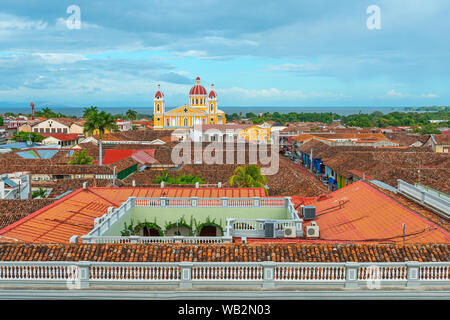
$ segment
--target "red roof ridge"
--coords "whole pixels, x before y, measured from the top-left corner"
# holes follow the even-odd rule
[[[0,235],[5,233],[10,230],[37,216],[51,208],[55,207],[56,206],[83,191],[83,189],[81,188],[69,194],[54,202],[49,205],[44,207],[29,215],[24,218],[13,223],[0,230]]]

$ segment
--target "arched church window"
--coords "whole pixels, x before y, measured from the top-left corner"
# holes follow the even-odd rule
[[[215,111],[214,110],[214,104],[212,103],[210,104],[211,112]]]
[[[160,105],[158,102],[157,107],[157,112],[160,112]]]
[[[184,118],[184,126],[187,127],[188,125],[188,119],[186,118]]]
[[[196,103],[198,106],[198,99],[196,99]]]

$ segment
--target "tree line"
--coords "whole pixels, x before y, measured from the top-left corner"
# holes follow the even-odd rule
[[[393,112],[386,114],[376,111],[369,114],[361,113],[349,115],[345,116],[330,112],[322,113],[298,113],[294,112],[286,113],[281,113],[277,112],[271,113],[267,112],[260,115],[250,112],[245,114],[245,116],[241,113],[226,114],[227,121],[248,119],[255,124],[260,124],[267,121],[273,121],[282,124],[297,122],[320,122],[329,124],[334,121],[338,121],[346,125],[350,126],[366,128],[373,127],[385,128],[391,126],[420,126],[422,131],[434,131],[438,133],[436,128],[448,126],[450,121],[450,111],[446,110],[431,112]],[[445,122],[437,123],[430,123],[430,120],[446,120]]]

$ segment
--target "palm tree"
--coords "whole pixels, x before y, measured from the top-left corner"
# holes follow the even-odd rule
[[[234,171],[234,175],[230,177],[229,182],[232,187],[236,185],[238,187],[264,187],[267,195],[268,192],[266,188],[267,178],[263,175],[261,173],[260,167],[253,164],[251,164],[245,167],[239,165]]]
[[[94,131],[98,129],[99,135],[99,139],[102,140],[102,134],[104,134],[106,130],[117,130],[116,120],[114,118],[111,114],[104,112],[106,111],[101,111],[100,113],[96,112],[91,112],[88,117],[84,125],[84,131],[93,136]]]
[[[91,113],[98,113],[98,108],[96,106],[92,106],[88,108],[85,108],[83,111],[83,118],[88,118]]]
[[[156,176],[156,179],[153,179],[153,182],[156,183],[166,182],[167,183],[171,181],[172,179],[169,175],[167,171],[163,171],[161,174]]]
[[[45,189],[41,187],[39,187],[39,189],[32,192],[32,199],[34,199],[38,197],[43,198],[41,199],[46,198],[46,195],[47,193]]]
[[[129,109],[126,113],[126,118],[131,121],[136,120],[137,116],[137,112],[131,109]]]
[[[93,157],[87,155],[87,150],[82,150],[78,152],[77,152],[73,155],[71,160],[69,160],[68,164],[75,165],[85,165],[85,164],[89,165],[93,163]]]
[[[49,107],[46,107],[42,109],[42,113],[44,117],[48,119],[48,118],[52,118],[55,114]]]

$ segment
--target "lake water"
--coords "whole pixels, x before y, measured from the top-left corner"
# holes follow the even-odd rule
[[[371,113],[375,111],[379,111],[385,114],[396,111],[404,112],[405,111],[404,107],[348,107],[344,106],[334,107],[309,107],[305,106],[297,107],[285,107],[275,106],[271,107],[263,106],[234,106],[230,107],[224,106],[219,106],[220,109],[229,114],[242,112],[244,116],[248,112],[252,112],[256,114],[268,112],[277,112],[281,113],[298,112],[319,112],[317,113],[332,112],[342,115],[347,115],[360,113]],[[133,107],[112,107],[106,108],[102,107],[98,107],[99,110],[104,110],[113,114],[125,114],[128,109],[132,109],[141,114],[153,114],[153,108]],[[60,112],[67,115],[80,117],[83,113],[84,108],[49,106],[51,110],[58,113]],[[2,107],[0,102],[0,113],[11,112],[17,113],[20,112],[26,114],[31,112],[30,107],[18,105],[16,106]],[[42,110],[42,107],[36,107],[36,110]],[[174,107],[166,107],[166,111],[171,109]]]

